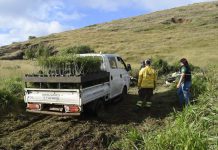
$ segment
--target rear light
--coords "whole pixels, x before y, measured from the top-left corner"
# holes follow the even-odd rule
[[[27,105],[27,109],[32,110],[40,110],[41,108],[41,104],[28,103]]]
[[[70,112],[75,113],[80,111],[80,108],[78,106],[72,105],[66,105],[64,106],[65,112]]]

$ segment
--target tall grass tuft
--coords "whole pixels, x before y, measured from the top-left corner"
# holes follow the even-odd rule
[[[6,90],[0,89],[0,112],[2,113],[8,110],[13,106],[14,106],[15,102],[15,98],[10,92]]]
[[[21,98],[23,95],[23,87],[24,89],[21,78],[12,78],[10,79],[2,80],[2,81],[4,84],[5,85],[0,88],[0,111],[1,113],[10,111],[12,108],[17,107],[18,102]]]

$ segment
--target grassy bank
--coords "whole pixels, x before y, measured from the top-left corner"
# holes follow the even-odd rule
[[[149,149],[147,150],[171,149],[175,150],[179,149],[192,150],[196,149],[200,150],[213,149],[217,149],[218,140],[217,131],[218,120],[217,115],[218,107],[217,99],[218,95],[217,91],[218,87],[218,81],[217,77],[218,73],[218,67],[211,67],[206,73],[204,77],[205,79],[203,84],[207,85],[206,87],[196,99],[197,103],[184,108],[182,112],[176,112],[172,113],[166,121],[164,126],[154,131],[148,132],[143,132],[139,129],[132,128],[125,134],[123,138],[116,142],[111,145],[110,149]],[[201,86],[202,82],[196,82],[194,86]]]

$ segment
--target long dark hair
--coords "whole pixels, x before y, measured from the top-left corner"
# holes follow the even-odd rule
[[[189,64],[186,58],[183,58],[179,61],[185,65],[183,66],[189,67]]]

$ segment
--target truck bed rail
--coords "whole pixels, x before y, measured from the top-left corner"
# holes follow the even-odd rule
[[[104,79],[106,80],[104,81],[109,81],[109,77],[110,73],[108,72],[103,71],[101,72],[89,74],[82,76],[46,76],[40,75],[42,76],[27,75],[24,77],[24,81],[26,82],[43,83],[83,83],[97,80]]]

